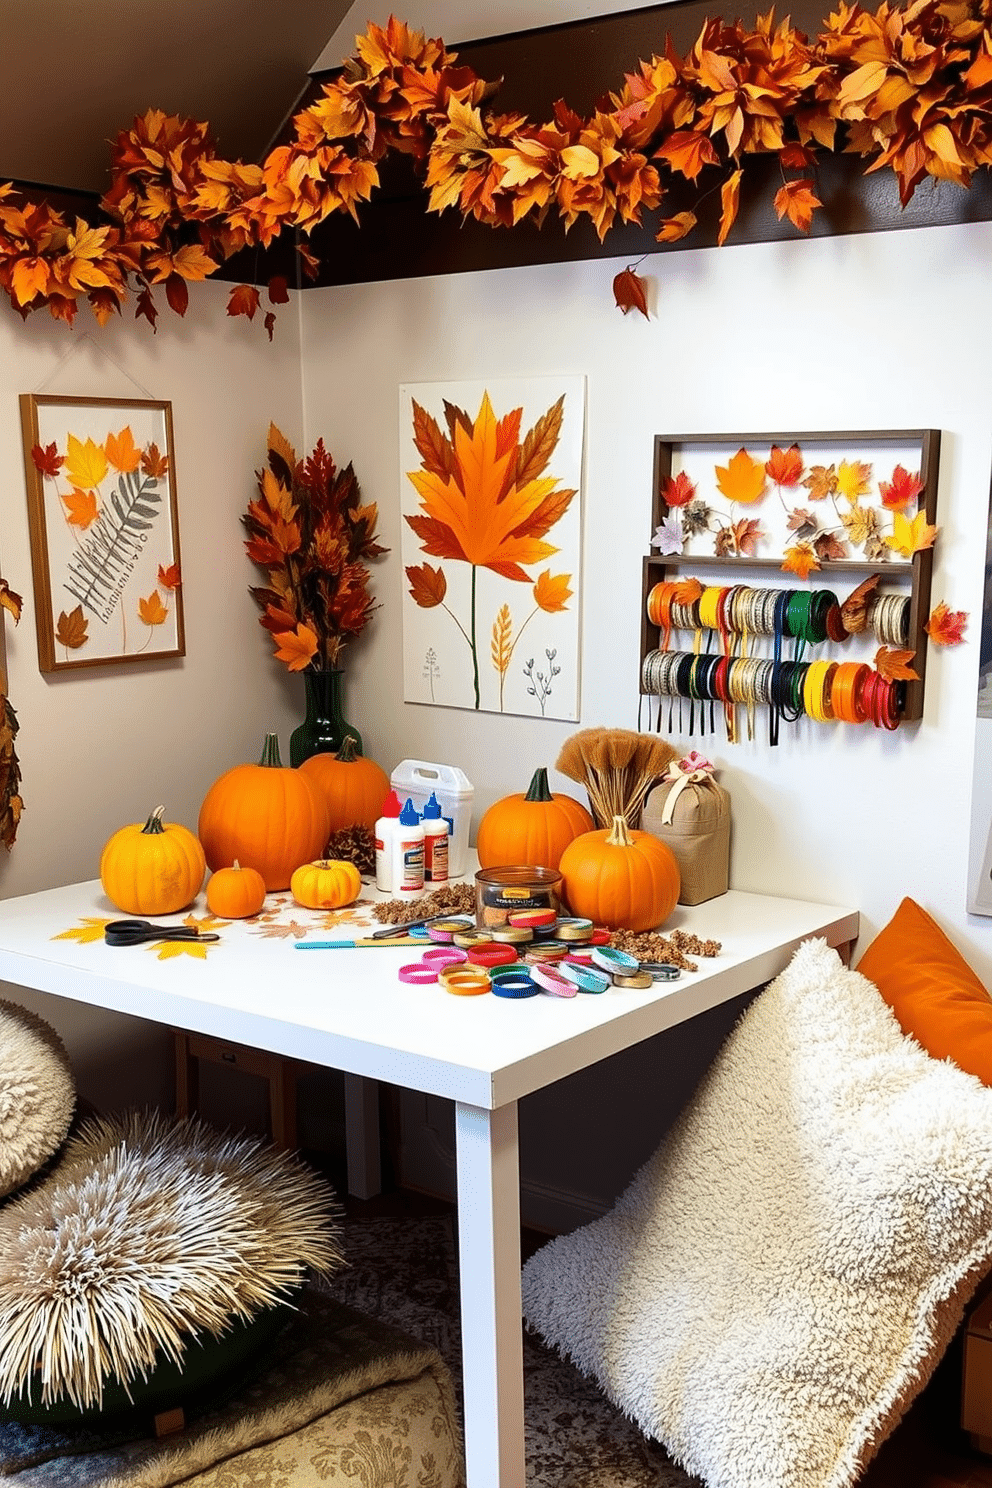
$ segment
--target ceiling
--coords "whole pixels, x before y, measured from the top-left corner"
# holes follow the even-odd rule
[[[478,38],[655,5],[659,0],[406,0],[285,0],[252,5],[242,0],[124,0],[0,0],[0,179],[100,194],[108,184],[109,141],[149,107],[210,123],[221,154],[228,159],[261,160],[306,88],[309,72],[337,67],[352,51],[370,16],[384,24],[391,9],[412,25],[455,45]]]
[[[258,4],[237,0],[125,0],[0,0],[0,179],[100,193],[108,183],[109,141],[149,107],[209,122],[225,158],[260,160],[306,86],[308,71],[349,9],[349,0],[295,0]]]

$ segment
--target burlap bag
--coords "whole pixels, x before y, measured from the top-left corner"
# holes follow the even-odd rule
[[[681,876],[680,904],[693,905],[725,893],[729,889],[730,797],[709,773],[701,771],[684,774],[674,764],[671,769],[679,773],[672,779],[666,779],[653,789],[647,797],[641,820],[641,829],[656,835],[670,847],[678,863]]]

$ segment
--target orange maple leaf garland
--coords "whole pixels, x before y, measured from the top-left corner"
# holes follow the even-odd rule
[[[292,671],[334,667],[347,640],[361,635],[376,606],[369,589],[371,575],[365,563],[389,551],[376,542],[377,505],[362,505],[359,485],[351,463],[340,471],[320,440],[306,460],[299,461],[294,448],[274,424],[269,425],[266,467],[256,473],[260,493],[242,517],[247,555],[266,572],[267,584],[249,588],[262,612],[258,623],[272,635],[276,657]]]
[[[404,516],[427,555],[471,565],[471,616],[467,629],[453,616],[471,650],[475,707],[481,703],[475,618],[477,568],[486,568],[513,582],[533,582],[525,569],[549,559],[559,550],[544,538],[568,509],[576,490],[558,488],[558,477],[544,474],[560,437],[564,406],[563,394],[520,440],[522,407],[498,419],[486,391],[475,418],[446,400],[444,406],[447,434],[424,408],[413,402],[413,439],[421,460],[420,469],[407,474],[419,497],[421,512]],[[407,567],[411,598],[421,608],[445,607],[447,583],[442,569],[426,564]],[[549,568],[537,579],[533,591],[536,608],[553,614],[565,608],[571,574],[552,576]],[[499,649],[506,656],[508,642]]]
[[[156,324],[155,287],[161,286],[173,311],[185,313],[189,283],[205,279],[241,247],[268,247],[285,229],[307,237],[329,214],[356,210],[378,185],[378,163],[389,150],[404,151],[424,167],[431,211],[457,210],[491,226],[512,226],[557,212],[566,227],[586,216],[602,240],[616,222],[635,223],[660,207],[670,181],[710,190],[702,175],[723,172],[718,242],[724,242],[737,216],[744,158],[754,154],[776,154],[783,171],[801,172],[778,189],[774,209],[805,233],[820,204],[810,175],[819,153],[857,152],[870,172],[885,167],[896,175],[904,207],[925,175],[967,186],[992,153],[992,38],[980,0],[924,0],[900,11],[884,0],[873,14],[843,4],[813,41],[769,12],[751,26],[708,19],[686,57],[671,44],[632,71],[585,119],[561,101],[545,124],[484,108],[497,87],[480,78],[443,45],[393,19],[358,38],[356,55],[293,120],[292,138],[256,166],[220,159],[207,125],[149,110],[113,144],[105,223],[70,222],[44,202],[26,203],[10,184],[0,186],[0,286],[22,316],[42,307],[70,323],[84,298],[102,324],[137,290],[137,314]],[[696,227],[696,213],[686,210],[660,220],[657,241],[675,242]],[[228,313],[254,318],[261,300],[254,285],[232,288]],[[277,275],[267,286],[271,304],[286,302],[286,279]],[[316,273],[317,261],[301,239],[299,250],[304,273]],[[273,314],[263,317],[271,337]]]

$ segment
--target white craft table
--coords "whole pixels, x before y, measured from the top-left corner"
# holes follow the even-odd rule
[[[618,990],[564,1000],[545,995],[526,1000],[452,996],[437,986],[410,986],[397,981],[397,967],[420,956],[416,948],[296,950],[294,938],[266,939],[247,921],[223,928],[223,940],[201,960],[184,955],[162,961],[153,945],[123,948],[51,938],[89,916],[107,918],[115,915],[97,881],[0,901],[0,980],[43,992],[339,1069],[352,1078],[352,1097],[369,1081],[384,1081],[453,1100],[456,1114],[457,1189],[468,1488],[521,1488],[525,1481],[521,1314],[517,1103],[521,1097],[761,985],[783,970],[801,940],[820,936],[843,952],[859,934],[857,912],[798,900],[732,892],[692,909],[678,908],[664,929],[680,927],[722,942],[719,957],[699,960],[699,971],[644,991]],[[342,940],[355,929],[343,924],[331,933]],[[315,929],[307,938],[329,938]]]

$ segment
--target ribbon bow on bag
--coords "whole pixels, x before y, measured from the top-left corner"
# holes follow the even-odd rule
[[[715,765],[695,751],[677,762],[671,762],[663,778],[664,782],[674,782],[672,790],[668,794],[665,800],[662,813],[662,824],[668,825],[672,823],[675,803],[684,788],[691,783],[700,783],[711,779],[715,773]]]

